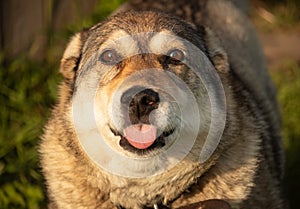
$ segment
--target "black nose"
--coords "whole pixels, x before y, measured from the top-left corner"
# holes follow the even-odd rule
[[[122,103],[128,105],[129,115],[130,120],[132,124],[143,123],[149,124],[149,114],[150,114],[152,110],[157,109],[160,101],[158,93],[151,89],[144,89],[140,91],[137,89],[141,87],[134,87],[128,90],[122,95],[121,100]]]

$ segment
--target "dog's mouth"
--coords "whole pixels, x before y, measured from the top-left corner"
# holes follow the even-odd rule
[[[121,137],[119,144],[122,148],[126,150],[134,153],[139,155],[143,155],[149,152],[162,148],[166,145],[166,138],[173,134],[176,128],[172,128],[164,131],[159,135],[157,134],[160,132],[158,128],[156,126],[148,124],[135,124],[127,127],[123,130],[123,134],[111,128],[110,128],[112,132],[115,136],[117,136]]]

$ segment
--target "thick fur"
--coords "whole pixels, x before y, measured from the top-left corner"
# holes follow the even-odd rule
[[[115,208],[119,207],[137,209],[154,206],[154,204],[165,205],[171,208],[178,208],[201,201],[212,199],[221,199],[226,201],[234,208],[251,208],[272,209],[287,208],[282,194],[283,161],[281,139],[279,132],[280,121],[274,88],[267,73],[261,48],[246,13],[248,4],[243,1],[215,0],[203,1],[135,0],[125,4],[120,10],[103,22],[74,36],[67,47],[63,56],[60,70],[64,78],[59,91],[59,99],[45,128],[40,147],[41,163],[45,177],[50,201],[49,208]],[[79,87],[77,83],[84,73],[93,73],[94,67],[87,71],[92,56],[104,45],[116,35],[125,32],[129,35],[144,32],[158,32],[167,31],[191,42],[201,50],[220,77],[226,96],[226,126],[219,145],[212,155],[204,162],[199,162],[200,135],[187,157],[171,169],[161,174],[144,178],[127,178],[109,173],[94,163],[81,147],[72,119],[72,99]],[[115,91],[128,76],[141,68],[163,68],[156,57],[147,56],[143,57],[136,56],[123,62],[116,70],[105,74],[101,68],[98,73],[101,86],[96,101],[99,107],[100,121],[106,121],[110,117],[107,113],[110,99]],[[185,66],[173,72],[188,84],[194,93],[203,92],[196,76]],[[208,104],[200,102],[201,95],[198,95],[199,106]],[[107,133],[108,139],[113,133]],[[204,122],[206,117],[203,112]]]

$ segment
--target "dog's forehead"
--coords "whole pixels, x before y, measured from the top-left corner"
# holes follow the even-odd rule
[[[105,49],[110,48],[119,49],[119,50],[130,54],[136,52],[145,53],[154,52],[158,53],[174,47],[179,48],[184,48],[184,42],[186,42],[184,39],[176,35],[171,31],[165,30],[158,32],[146,32],[142,33],[130,34],[123,30],[114,31],[101,45],[99,49]]]
[[[118,14],[109,18],[105,21],[89,29],[89,34],[84,44],[83,51],[83,60],[85,60],[93,55],[102,51],[101,49],[110,48],[117,49],[121,52],[123,52],[127,55],[139,53],[147,53],[152,52],[161,54],[162,53],[167,53],[167,50],[178,47],[184,49],[184,45],[180,39],[193,44],[203,49],[203,34],[189,24],[175,17],[155,12],[142,12],[138,13],[134,12],[127,12]],[[195,34],[192,39],[188,34],[192,33]]]
[[[147,12],[136,12],[130,11],[128,12],[122,13],[112,16],[105,21],[90,28],[92,39],[96,39],[100,41],[112,37],[114,33],[118,33],[118,31],[122,31],[127,33],[129,35],[133,35],[139,33],[148,33],[152,32],[155,33],[163,31],[171,31],[175,34],[179,34],[184,35],[186,31],[192,32],[189,30],[195,30],[196,28],[189,24],[175,17],[164,14],[162,13],[145,11]]]
[[[167,15],[163,13],[157,12],[152,12],[146,11],[142,12],[138,12],[128,11],[130,12],[120,13],[112,17],[102,26],[112,27],[116,29],[122,29],[126,31],[131,34],[135,33],[155,31],[156,32],[167,29],[172,30],[176,30],[186,28],[188,25],[183,21],[175,17]]]

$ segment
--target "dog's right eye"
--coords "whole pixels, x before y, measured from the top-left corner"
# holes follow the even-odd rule
[[[108,49],[108,50],[103,51],[99,58],[99,62],[100,61],[105,64],[112,65],[118,63],[120,61],[120,57],[116,51],[112,49]]]

